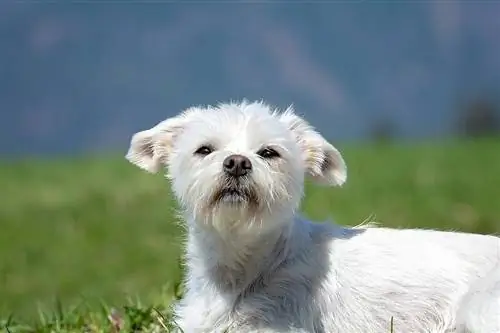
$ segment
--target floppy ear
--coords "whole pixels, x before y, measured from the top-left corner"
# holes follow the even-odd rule
[[[176,139],[183,129],[189,120],[189,118],[194,112],[188,110],[178,116],[164,120],[152,128],[147,130],[141,131],[133,135],[131,141],[129,149],[125,157],[129,161],[139,167],[151,173],[156,173],[164,166],[168,163],[168,159],[173,148]]]
[[[279,118],[285,123],[294,136],[301,150],[304,163],[308,176],[314,181],[319,184],[335,186],[340,186],[345,183],[347,176],[347,168],[344,159],[338,150],[328,142],[308,123],[300,117],[294,114],[292,107],[289,107]]]

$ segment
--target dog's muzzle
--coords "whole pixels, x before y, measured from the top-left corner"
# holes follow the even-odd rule
[[[233,154],[225,158],[222,164],[222,170],[223,172],[219,181],[220,186],[217,189],[212,197],[211,203],[212,207],[220,204],[235,205],[258,205],[258,196],[251,178],[252,168],[252,163],[247,157],[237,154]]]

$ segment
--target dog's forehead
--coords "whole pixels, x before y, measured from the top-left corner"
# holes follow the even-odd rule
[[[252,149],[267,144],[285,145],[290,138],[290,134],[287,127],[280,121],[279,116],[275,115],[264,109],[245,109],[233,107],[234,108],[224,107],[226,108],[210,109],[206,110],[194,121],[190,124],[188,134],[192,138],[198,138],[199,141],[210,143],[229,149]]]

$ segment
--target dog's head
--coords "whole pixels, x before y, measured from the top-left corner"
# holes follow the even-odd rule
[[[264,226],[266,221],[288,221],[300,204],[306,174],[319,184],[342,185],[346,179],[346,167],[341,154],[305,121],[294,113],[291,107],[280,113],[261,102],[221,104],[215,107],[191,108],[177,116],[166,120],[150,129],[134,134],[126,158],[141,168],[154,173],[165,167],[174,192],[181,205],[192,220],[228,230],[236,226],[252,227],[257,221],[260,227],[274,227],[270,225]]]

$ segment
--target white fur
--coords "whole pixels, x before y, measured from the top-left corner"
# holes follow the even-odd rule
[[[288,332],[345,333],[390,332],[391,317],[394,321],[394,332],[476,332],[487,333],[500,332],[500,239],[492,236],[425,230],[404,230],[362,226],[353,228],[346,228],[330,223],[316,224],[303,219],[297,212],[303,193],[305,176],[322,185],[342,185],[346,179],[346,167],[340,153],[290,108],[281,113],[260,102],[244,102],[192,108],[175,117],[168,119],[149,130],[134,134],[127,157],[133,163],[150,172],[157,172],[165,166],[174,192],[182,208],[188,232],[186,251],[186,294],[175,310],[180,326],[186,333],[203,332]],[[246,156],[252,162],[253,170],[238,186],[256,195],[227,201],[214,201],[218,190],[227,182],[222,169],[223,158],[235,153]],[[281,154],[280,158],[264,159],[256,153],[264,147],[271,147]],[[194,153],[201,145],[210,145],[214,151],[203,157]]]

